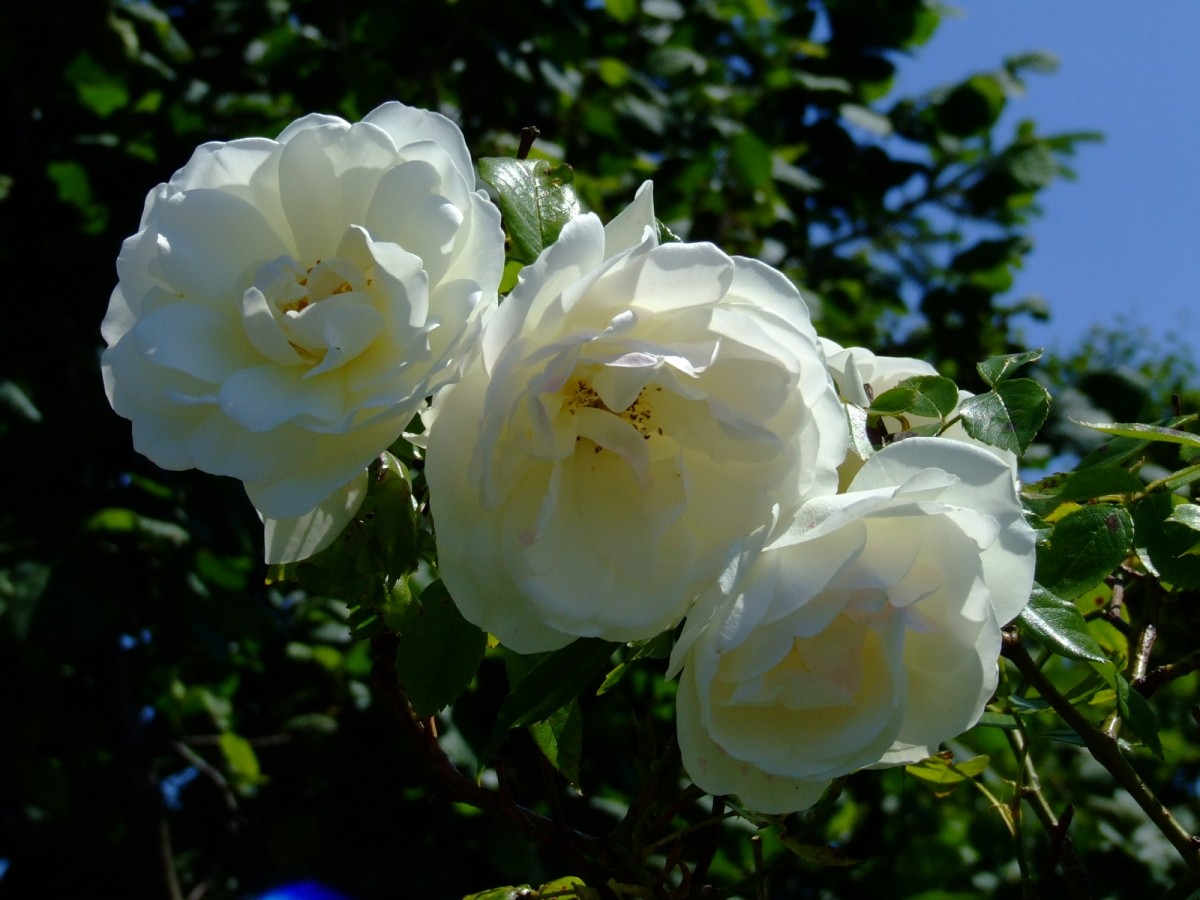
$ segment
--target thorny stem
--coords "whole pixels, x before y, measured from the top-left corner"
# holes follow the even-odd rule
[[[1017,668],[1026,680],[1055,711],[1081,738],[1093,757],[1111,774],[1114,779],[1136,802],[1182,858],[1194,880],[1200,882],[1200,839],[1187,832],[1153,793],[1122,754],[1117,742],[1106,736],[1083,717],[1057,689],[1028,654],[1015,632],[1005,632],[1002,652]]]

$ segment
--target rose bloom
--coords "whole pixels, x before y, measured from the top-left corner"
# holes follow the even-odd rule
[[[106,393],[115,411],[132,421],[135,448],[166,469],[198,468],[240,479],[267,526],[268,561],[300,559],[328,543],[356,509],[365,489],[367,463],[394,441],[433,388],[458,376],[463,348],[476,336],[484,313],[493,308],[505,257],[498,210],[475,188],[474,171],[463,137],[455,125],[441,115],[391,102],[380,106],[355,125],[333,116],[309,115],[291,124],[275,140],[256,138],[202,144],[183,168],[148,194],[139,231],[125,241],[116,264],[119,278],[101,329],[108,346],[101,360]]]
[[[872,399],[897,386],[903,381],[918,376],[938,376],[937,370],[927,362],[915,358],[878,355],[862,347],[844,348],[832,340],[820,338],[831,375],[843,400],[848,403],[864,409],[870,406]],[[956,422],[938,436],[982,447],[995,455],[1009,466],[1015,479],[1018,472],[1018,458],[1011,452],[976,440],[967,433],[961,422]],[[852,449],[840,469],[842,485],[847,485],[862,465],[862,459]],[[886,416],[881,420],[890,435],[900,432],[901,424],[895,417]],[[919,416],[908,415],[910,427],[933,424],[936,420]],[[959,389],[959,403],[973,396],[973,392]]]
[[[819,799],[830,780],[866,766],[910,764],[935,752],[938,745],[975,725],[997,683],[1001,628],[1025,606],[1032,586],[1035,557],[1033,532],[1024,520],[1009,467],[982,448],[939,438],[910,438],[888,446],[867,460],[846,493],[809,500],[788,528],[757,554],[752,545],[697,603],[673,652],[672,673],[682,668],[677,699],[678,738],[685,768],[696,785],[713,794],[735,794],[750,808],[767,814],[806,809]]]
[[[771,518],[773,506],[794,509],[807,496],[834,491],[847,440],[845,416],[827,373],[808,313],[797,291],[781,274],[756,261],[729,257],[710,244],[658,244],[648,183],[627,210],[604,228],[593,214],[573,219],[522,279],[483,331],[481,356],[455,385],[435,398],[426,467],[441,574],[463,615],[520,653],[555,649],[582,635],[626,642],[652,637],[682,618],[695,594],[720,571],[734,543]]]

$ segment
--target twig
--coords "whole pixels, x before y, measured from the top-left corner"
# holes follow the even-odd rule
[[[714,827],[707,833],[699,851],[693,873],[694,881],[701,882],[706,876],[709,868],[718,848],[720,831],[719,827]],[[724,798],[720,796],[714,796],[712,800],[711,818],[719,821],[723,819],[725,813],[724,804]]]
[[[518,159],[523,160],[527,158],[531,150],[534,143],[540,135],[540,130],[535,126],[525,126],[520,133],[520,139],[516,157]]]
[[[1041,787],[1040,778],[1028,749],[1028,737],[1022,717],[1014,713],[1013,717],[1018,726],[1016,731],[1004,732],[1025,774],[1020,797],[1028,802],[1035,816],[1051,839],[1051,852],[1043,868],[1042,879],[1046,880],[1060,863],[1069,894],[1074,900],[1087,900],[1092,896],[1086,872],[1074,851],[1073,842],[1067,830],[1070,821],[1074,813],[1074,806],[1068,806],[1062,817],[1056,817]]]
[[[1124,585],[1119,582],[1113,582],[1111,586],[1111,597],[1109,602],[1102,612],[1102,616],[1107,622],[1128,638],[1132,633],[1132,628],[1121,616],[1121,611],[1124,604],[1124,596],[1125,590]]]
[[[1063,814],[1054,825],[1049,853],[1043,871],[1043,878],[1048,877],[1057,866],[1064,850],[1070,844],[1069,829],[1076,808],[1072,805],[1068,805]]]
[[[172,741],[168,744],[177,754],[207,778],[218,789],[229,815],[224,843],[209,866],[207,875],[198,881],[187,895],[187,900],[201,900],[215,883],[220,875],[233,838],[239,829],[240,811],[236,796],[222,773],[184,743],[180,741]]]
[[[766,880],[763,876],[763,854],[761,836],[756,834],[751,837],[751,843],[754,863],[755,885],[755,894],[756,900],[767,900]]]
[[[1130,795],[1179,854],[1194,879],[1200,882],[1200,839],[1187,832],[1153,793],[1122,754],[1117,743],[1103,734],[1084,718],[1056,688],[1030,657],[1015,632],[1005,632],[1002,652],[1017,668],[1028,682],[1068,725],[1077,733],[1093,756],[1113,777],[1116,782]]]
[[[1163,685],[1200,669],[1200,651],[1178,662],[1160,666],[1146,673],[1140,679],[1136,679],[1131,683],[1143,696],[1149,698]]]

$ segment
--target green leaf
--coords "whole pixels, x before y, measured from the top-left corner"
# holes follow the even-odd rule
[[[780,834],[780,841],[789,850],[798,857],[807,862],[824,867],[844,867],[856,864],[861,861],[846,855],[840,850],[832,845],[804,843],[786,834]]]
[[[1156,714],[1144,697],[1133,689],[1125,677],[1111,665],[1103,668],[1097,667],[1096,671],[1113,689],[1116,695],[1117,712],[1122,721],[1145,746],[1161,759],[1163,755],[1163,749],[1158,733],[1158,724]]]
[[[1184,503],[1174,507],[1168,520],[1182,524],[1196,531],[1200,531],[1200,505],[1188,503]]]
[[[549,900],[553,898],[557,900],[599,900],[599,894],[581,879],[575,876],[564,876],[540,885],[536,894],[531,900]]]
[[[230,731],[225,731],[218,737],[218,745],[226,761],[227,767],[232,774],[234,785],[242,792],[252,789],[264,781],[253,746],[244,738]]]
[[[1016,718],[1010,714],[998,713],[989,711],[985,711],[976,724],[981,726],[998,728],[1004,730],[1017,730],[1022,727]]]
[[[597,639],[583,638],[557,651],[541,655],[523,678],[515,684],[501,706],[495,728],[480,758],[480,766],[489,761],[511,730],[531,725],[544,720],[579,695],[610,660],[617,645]]]
[[[546,720],[529,725],[529,731],[536,745],[549,762],[561,773],[568,783],[578,790],[581,784],[580,765],[582,754],[582,712],[577,698],[554,712]]]
[[[423,718],[436,714],[460,696],[474,677],[486,648],[486,634],[462,618],[442,582],[438,580],[429,585],[420,595],[421,612],[407,621],[400,635],[396,653],[397,678],[405,690],[417,716]]]
[[[942,797],[949,795],[962,784],[981,774],[987,767],[990,758],[984,754],[957,764],[947,755],[939,754],[905,767],[905,771],[916,778],[937,796]]]
[[[631,21],[637,11],[637,0],[604,0],[604,6],[606,10],[612,18],[623,24]]]
[[[895,416],[905,414],[935,419],[943,419],[955,410],[959,400],[957,388],[952,380],[939,376],[914,376],[903,381],[895,387],[884,392],[873,400],[867,412],[871,414]]]
[[[1125,438],[1117,438],[1108,441],[1089,452],[1079,463],[1076,467],[1076,471],[1096,467],[1116,467],[1142,454],[1149,445],[1150,441]]]
[[[1055,595],[1039,584],[1035,584],[1029,603],[1018,616],[1021,622],[1039,643],[1058,654],[1072,659],[1104,663],[1108,661],[1099,645],[1088,631],[1085,620],[1074,604]]]
[[[866,106],[850,103],[843,103],[838,108],[838,113],[846,123],[875,135],[882,137],[890,135],[893,129],[891,121],[888,117],[873,110]]]
[[[115,533],[124,532],[136,533],[146,537],[164,541],[175,546],[182,546],[191,539],[187,530],[176,523],[159,520],[143,516],[129,509],[109,507],[98,511],[89,518],[85,526],[86,530]]]
[[[529,885],[526,885],[498,887],[481,892],[465,896],[462,900],[531,900],[532,890]]]
[[[1037,550],[1037,580],[1050,592],[1068,600],[1073,600],[1100,584],[1128,555],[1133,545],[1133,522],[1125,508],[1102,505],[1084,507],[1068,514],[1057,522],[1049,539],[1039,544]]]
[[[1178,444],[1193,448],[1200,449],[1200,436],[1171,427],[1148,425],[1137,423],[1093,423],[1071,420],[1075,424],[1115,436],[1138,439],[1153,442],[1162,442]],[[1190,420],[1195,420],[1195,416],[1185,417]]]
[[[547,160],[489,157],[478,160],[479,178],[496,191],[505,229],[511,245],[507,257],[528,264],[534,262],[543,249],[554,242],[566,223],[580,214],[581,208],[575,192],[573,169],[565,164],[553,168]]]
[[[986,131],[995,123],[1005,104],[1005,92],[995,76],[981,74],[972,76],[954,88],[941,103],[937,110],[938,121],[947,132],[959,138]]]
[[[994,387],[1022,366],[1040,359],[1044,353],[1043,348],[1025,352],[991,357],[977,365],[977,371],[985,383],[990,387]]]
[[[1010,451],[1018,455],[1023,454],[1044,422],[1049,412],[1050,396],[1044,387],[1032,379],[1015,379],[1000,382],[992,391],[965,399],[959,408],[965,430],[973,438]]]
[[[732,171],[743,186],[749,189],[763,188],[770,183],[772,175],[772,160],[770,148],[759,138],[751,132],[743,129],[733,136],[729,144],[729,160]]]
[[[1186,524],[1173,519],[1176,502],[1173,495],[1163,492],[1152,494],[1140,499],[1131,507],[1135,532],[1136,551],[1146,567],[1170,584],[1187,589],[1200,588],[1200,559],[1188,554],[1196,541],[1195,532]]]
[[[1069,473],[1050,476],[1024,489],[1023,494],[1033,512],[1043,518],[1047,517],[1060,505],[1067,502],[1080,503],[1107,496],[1126,496],[1140,492],[1145,488],[1145,483],[1136,475],[1123,468],[1107,466],[1096,466]]]
[[[63,71],[67,79],[76,89],[79,101],[100,118],[106,118],[114,112],[128,104],[130,95],[123,76],[111,74],[104,68],[88,53],[84,51]]]

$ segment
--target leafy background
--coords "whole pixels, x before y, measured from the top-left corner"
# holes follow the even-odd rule
[[[806,290],[823,334],[885,352],[928,357],[964,387],[981,390],[975,362],[1019,348],[1014,329],[1044,308],[1010,295],[1014,270],[1029,251],[1039,194],[1064,173],[1085,134],[1043,134],[1032,121],[1004,133],[995,127],[1017,85],[1049,63],[1036,53],[997,61],[918,98],[893,94],[896,65],[936,35],[941,13],[919,0],[644,0],[332,4],[308,0],[43,3],[6,6],[0,72],[10,123],[0,156],[0,259],[7,273],[6,352],[0,365],[0,674],[5,685],[0,769],[0,896],[250,897],[289,882],[313,880],[351,897],[448,897],[571,874],[575,862],[538,847],[507,822],[449,802],[371,681],[371,647],[350,637],[341,600],[264,581],[258,522],[237,484],[195,473],[164,473],[131,451],[129,429],[106,405],[98,373],[99,331],[121,239],[135,230],[144,196],[203,141],[272,133],[310,110],[357,118],[388,98],[443,111],[459,121],[476,156],[513,154],[523,125],[542,129],[534,154],[573,165],[582,202],[608,218],[653,177],[659,216],[678,234],[772,262]],[[982,785],[996,791],[1021,765],[1003,729],[975,729],[958,756],[990,755],[991,765],[934,793],[902,770],[851,777],[837,806],[796,824],[801,846],[837,845],[836,857],[786,853],[775,836],[764,849],[774,897],[1022,895],[1021,871],[1053,855],[1045,836],[1032,830],[1014,842]],[[1180,875],[1170,847],[1043,708],[1029,709],[1042,781],[1058,808],[1074,803],[1073,843],[1097,897],[1165,891]],[[1063,418],[1151,421],[1166,415],[1172,391],[1195,408],[1187,360],[1150,356],[1133,337],[1114,332],[1033,370],[1061,399],[1031,462],[1079,458],[1101,440]],[[670,690],[649,660],[602,698],[583,697],[582,793],[564,800],[578,827],[603,831],[651,780],[651,764],[672,733]],[[1194,811],[1200,759],[1190,714],[1195,681],[1181,679],[1155,695],[1163,757],[1140,750],[1134,761],[1168,806]],[[447,753],[468,766],[487,739],[506,688],[504,659],[489,653],[477,681],[444,722]],[[726,827],[709,875],[736,885],[754,868],[750,825]],[[505,758],[509,787],[534,803],[545,776],[525,735],[516,733]],[[1196,646],[1195,616],[1178,606],[1159,636],[1169,660]],[[1103,691],[1084,662],[1055,658],[1051,672],[1080,686],[1081,703]],[[1128,654],[1120,631],[1098,622],[1091,630],[1110,655]]]

